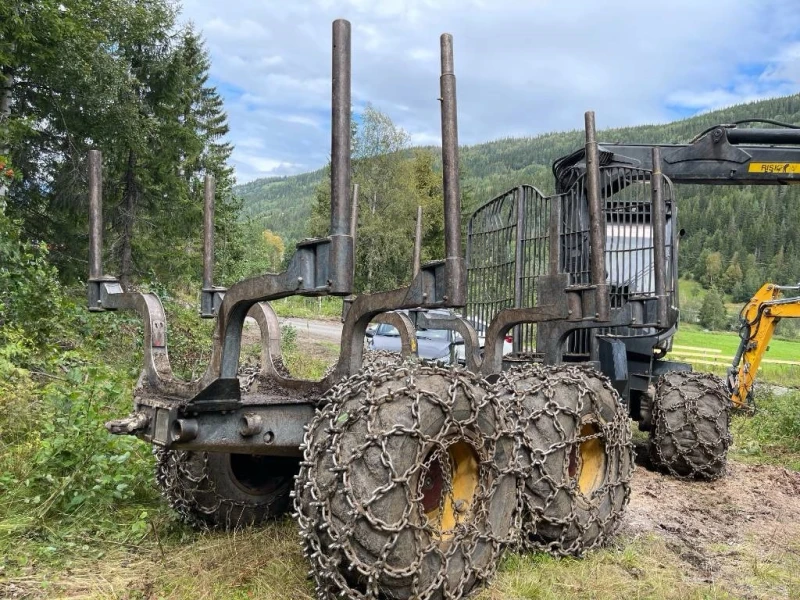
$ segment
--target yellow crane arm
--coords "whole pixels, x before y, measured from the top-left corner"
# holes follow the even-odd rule
[[[745,407],[749,402],[758,369],[777,325],[781,318],[800,318],[800,297],[782,297],[783,292],[790,290],[795,291],[800,290],[800,286],[782,286],[768,283],[763,285],[743,308],[740,314],[741,324],[740,334],[741,342],[729,371],[728,384],[733,405],[740,408]]]

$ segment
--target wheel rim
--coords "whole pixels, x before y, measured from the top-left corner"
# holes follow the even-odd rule
[[[588,438],[573,446],[570,452],[568,469],[569,477],[577,483],[578,490],[587,497],[601,487],[605,479],[606,465],[606,455],[604,441],[599,437],[595,437],[600,431],[596,423],[584,423],[580,430],[580,438]]]
[[[429,466],[423,474],[421,483],[422,507],[429,524],[433,524],[436,534],[442,542],[450,539],[457,524],[464,521],[469,515],[479,483],[479,463],[477,454],[471,444],[460,441],[448,446],[446,454],[448,468],[444,469],[441,462],[442,456],[429,457],[426,462]]]

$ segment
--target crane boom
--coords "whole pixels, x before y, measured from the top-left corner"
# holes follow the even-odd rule
[[[600,161],[602,167],[629,167],[652,169],[652,150],[657,147],[661,150],[663,174],[675,183],[718,185],[773,185],[800,183],[800,129],[787,127],[770,129],[742,128],[732,125],[719,125],[706,131],[689,144],[645,144],[599,143]],[[584,149],[555,161],[553,169],[559,191],[567,190],[586,170]]]

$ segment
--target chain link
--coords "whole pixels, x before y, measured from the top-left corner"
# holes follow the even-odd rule
[[[711,480],[724,476],[728,449],[732,440],[729,431],[731,405],[724,382],[718,377],[709,373],[691,372],[672,372],[661,377],[657,385],[654,401],[650,449],[651,459],[656,466],[666,469],[672,476],[683,479],[701,479]]]
[[[519,459],[514,427],[489,383],[466,371],[403,363],[391,365],[365,360],[364,371],[332,387],[305,435],[301,468],[295,488],[296,518],[320,599],[336,596],[357,600],[385,597],[455,599],[465,597],[493,574],[500,552],[517,539],[521,490],[517,473]],[[475,472],[469,477],[470,464]]]

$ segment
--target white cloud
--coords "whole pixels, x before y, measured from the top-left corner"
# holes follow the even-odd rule
[[[524,135],[580,127],[584,110],[596,110],[600,127],[664,121],[728,104],[800,91],[800,14],[794,0],[674,0],[667,5],[636,0],[559,2],[499,0],[320,0],[303,2],[226,0],[224,13],[212,0],[184,0],[184,17],[200,24],[212,54],[212,80],[224,95],[227,88],[240,91],[226,98],[238,177],[241,182],[265,173],[300,171],[322,167],[329,154],[331,20],[341,17],[353,20],[353,100],[357,111],[367,102],[386,112],[419,143],[435,143],[439,140],[438,70],[439,34],[445,30],[454,34],[461,143],[471,144],[509,135]],[[262,161],[242,141],[261,138]]]

